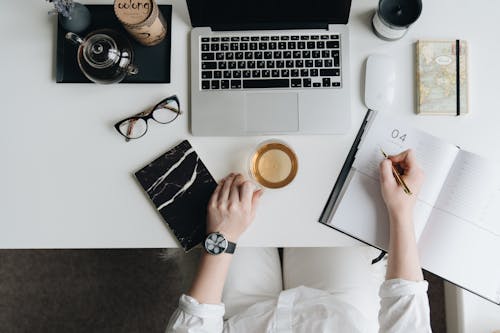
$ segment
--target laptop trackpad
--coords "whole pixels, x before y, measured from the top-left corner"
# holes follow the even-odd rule
[[[284,132],[299,131],[298,97],[298,93],[246,93],[246,128],[247,132]]]

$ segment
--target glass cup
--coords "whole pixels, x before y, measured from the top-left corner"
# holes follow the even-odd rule
[[[274,189],[284,187],[292,182],[296,175],[298,170],[298,160],[296,155],[292,148],[282,141],[274,139],[272,140],[265,141],[258,145],[250,158],[250,173],[253,179],[259,184],[265,187]]]

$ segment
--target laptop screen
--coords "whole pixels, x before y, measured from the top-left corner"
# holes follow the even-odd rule
[[[258,29],[279,29],[324,27],[328,24],[344,24],[348,22],[351,0],[236,0],[187,0],[191,21],[193,27],[212,27],[212,29],[248,30],[253,28]]]

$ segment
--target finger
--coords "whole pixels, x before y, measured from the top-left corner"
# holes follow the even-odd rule
[[[397,155],[389,157],[391,161],[395,163],[404,170],[407,171],[404,173],[410,173],[418,169],[419,168],[415,152],[411,149],[409,149]]]
[[[252,209],[255,213],[255,210],[264,192],[262,189],[260,189],[258,190],[253,192],[252,199]]]
[[[398,154],[389,156],[388,158],[395,163],[401,163],[405,161],[410,150],[408,149]]]
[[[244,179],[242,175],[241,174],[237,174],[234,178],[233,182],[230,189],[229,200],[232,202],[239,202],[240,200],[240,192],[239,194],[240,185]]]
[[[245,205],[251,206],[252,204],[252,200],[255,186],[249,181],[244,181],[240,187],[240,198],[241,202]]]
[[[219,194],[218,201],[220,203],[227,202],[229,198],[230,189],[235,177],[233,173],[231,173],[225,180],[221,190]]]
[[[224,180],[222,180],[217,186],[212,194],[212,195],[209,201],[209,206],[214,206],[217,202],[222,186],[224,182]]]
[[[392,161],[388,159],[384,159],[380,164],[380,181],[383,186],[392,186],[397,185],[396,181],[393,175],[392,166]]]

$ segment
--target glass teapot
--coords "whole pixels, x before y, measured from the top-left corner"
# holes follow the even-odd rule
[[[65,37],[69,40],[78,45],[77,59],[80,68],[84,75],[90,80],[96,83],[103,84],[108,84],[120,82],[128,75],[134,75],[138,73],[138,68],[133,63],[133,59],[134,53],[130,43],[127,39],[115,31],[107,29],[92,31],[83,39],[75,33],[68,32]]]

